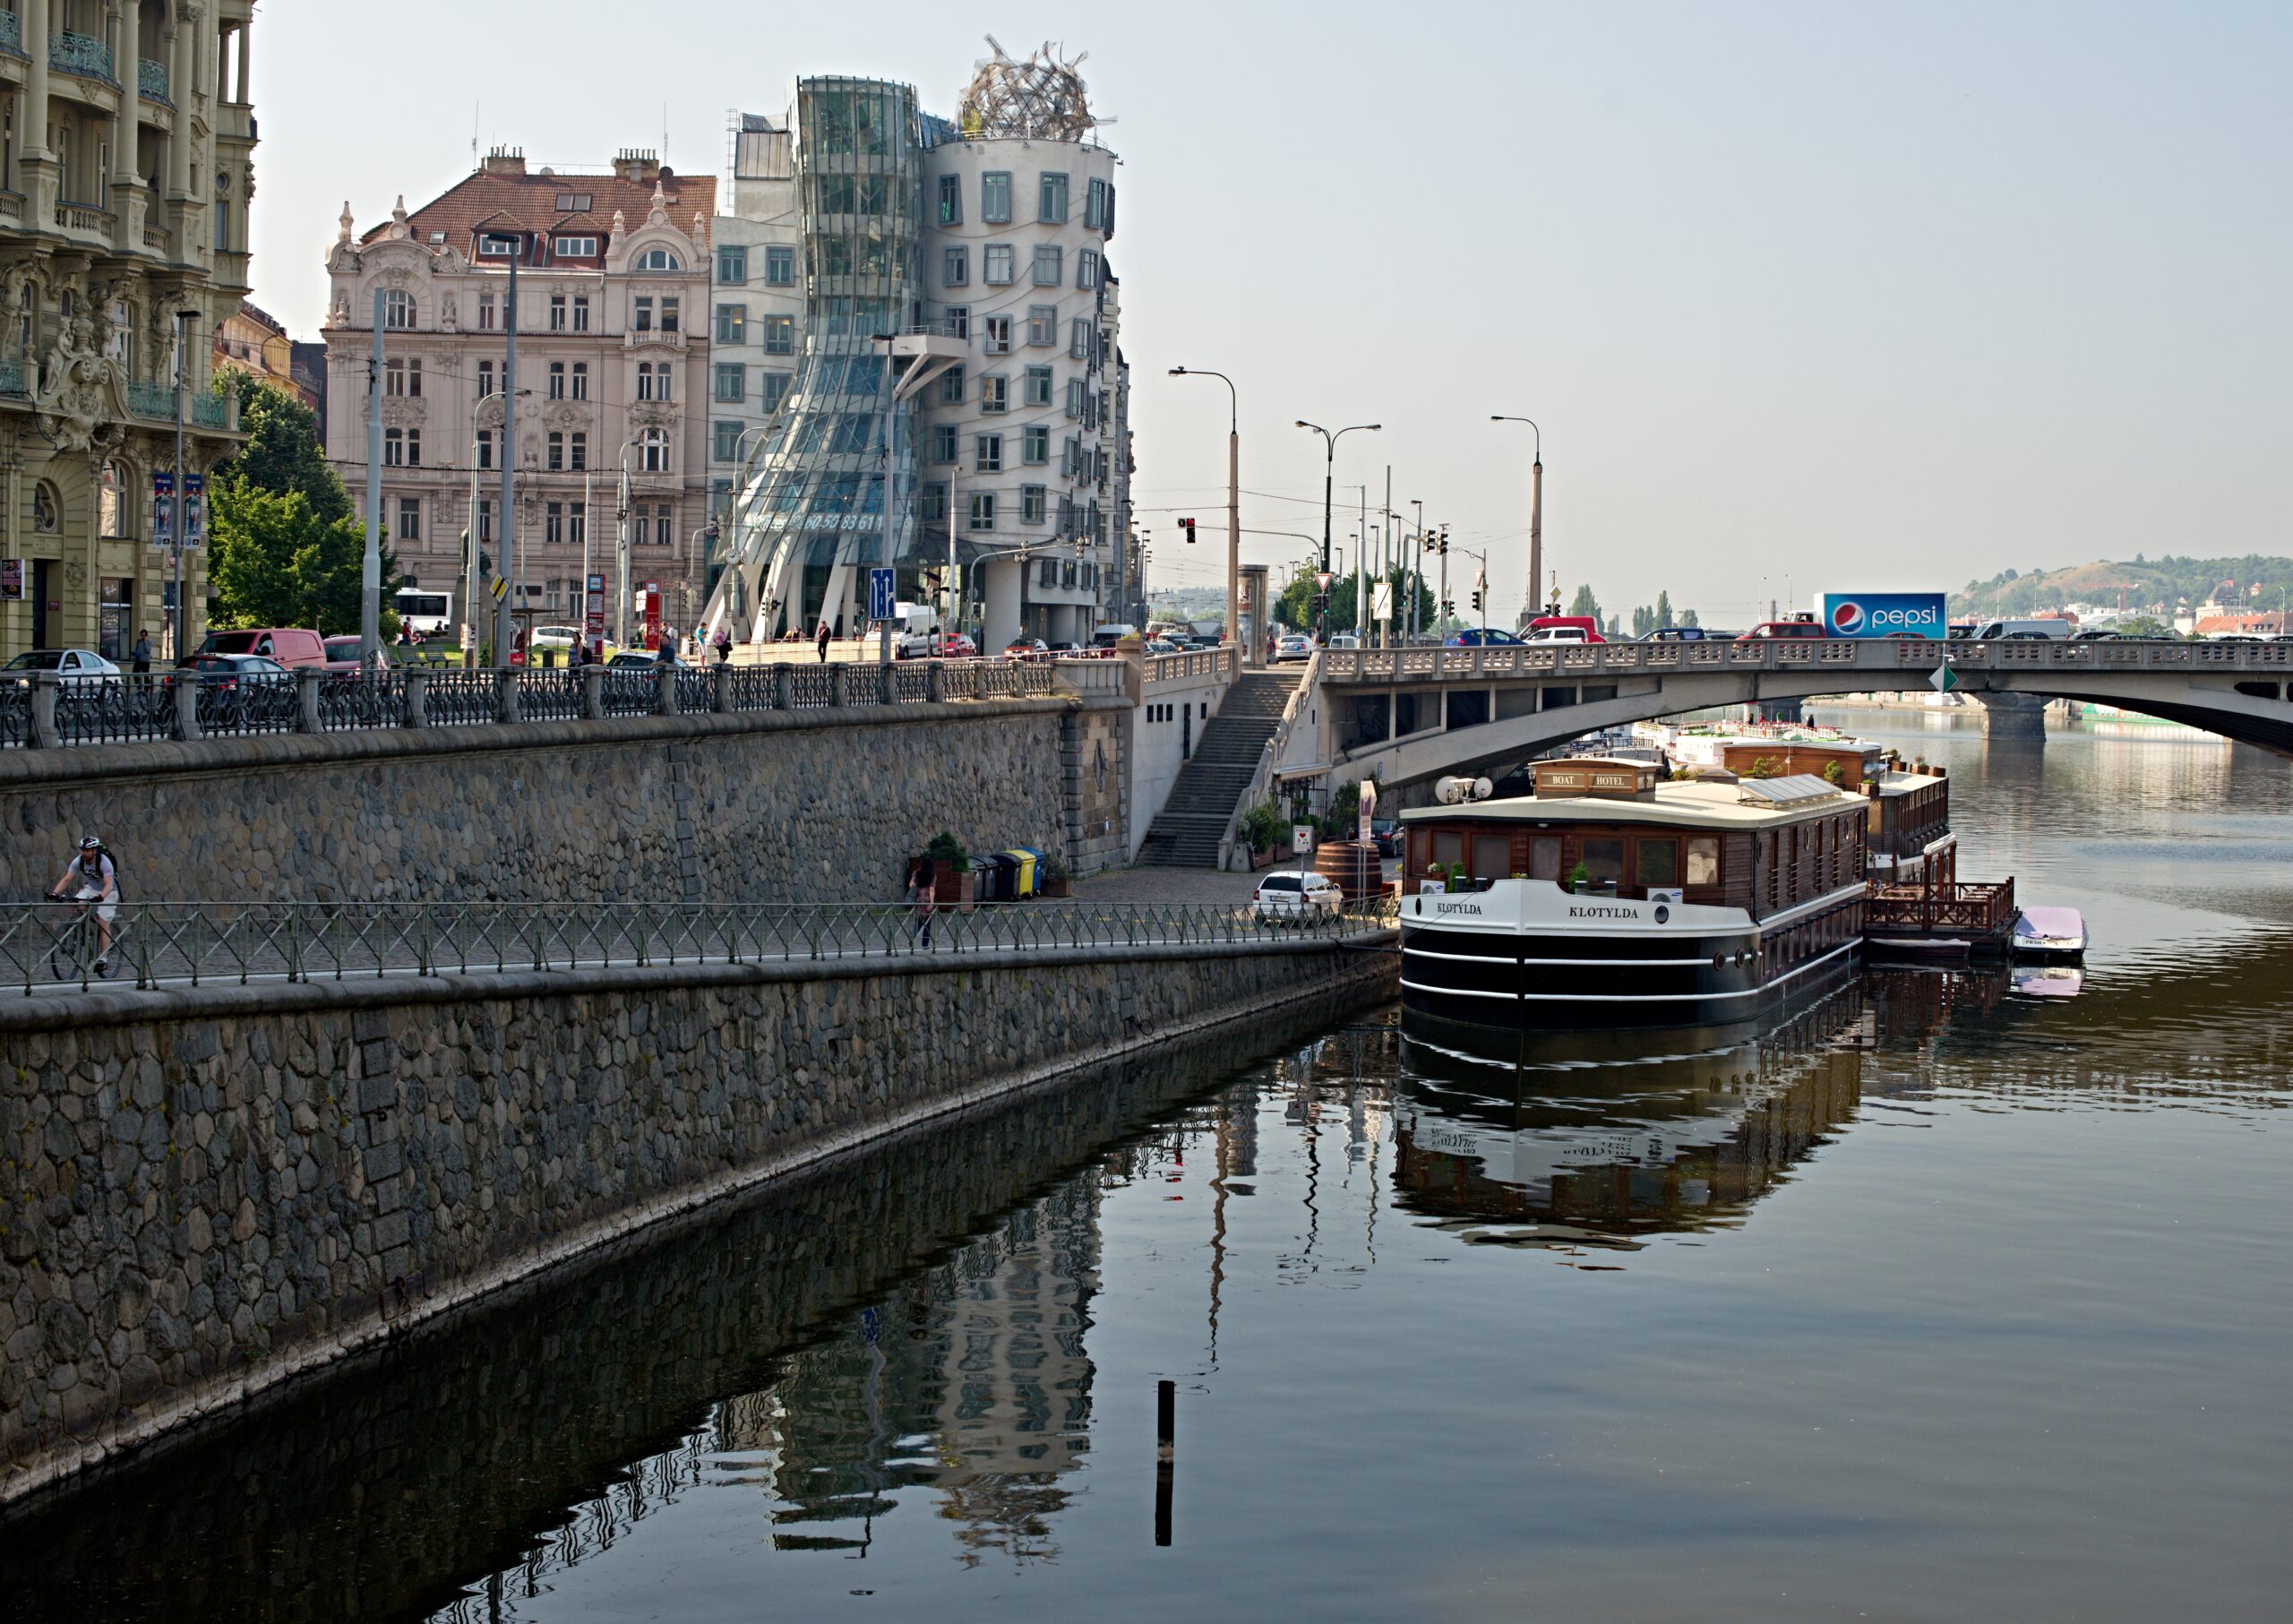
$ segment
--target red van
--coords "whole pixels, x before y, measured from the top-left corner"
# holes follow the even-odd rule
[[[304,666],[323,667],[330,664],[322,636],[313,630],[286,628],[262,628],[210,632],[194,653],[204,655],[256,655],[267,657],[289,668]]]
[[[1592,616],[1544,615],[1533,619],[1524,640],[1532,643],[1572,642],[1598,644],[1607,640],[1600,628],[1600,623]]]

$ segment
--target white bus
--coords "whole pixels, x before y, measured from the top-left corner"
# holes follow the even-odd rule
[[[451,626],[451,597],[450,594],[403,587],[393,595],[393,606],[401,621],[426,638],[448,631]]]

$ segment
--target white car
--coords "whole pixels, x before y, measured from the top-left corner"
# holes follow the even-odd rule
[[[530,646],[538,649],[568,650],[583,639],[582,628],[568,625],[541,625],[534,628],[529,640]]]
[[[1274,657],[1275,663],[1309,660],[1312,652],[1312,646],[1310,640],[1302,635],[1292,634],[1281,638],[1277,642]]]
[[[1318,873],[1290,872],[1268,873],[1258,885],[1253,898],[1256,918],[1261,923],[1306,923],[1319,918],[1335,918],[1343,910],[1343,892],[1335,881]]]
[[[1583,645],[1589,644],[1591,638],[1584,628],[1573,626],[1554,626],[1538,629],[1530,632],[1523,640],[1529,644],[1557,644],[1561,643]]]
[[[100,655],[87,649],[66,649],[27,651],[10,659],[3,669],[10,673],[55,672],[65,682],[83,682],[120,675],[120,666]]]

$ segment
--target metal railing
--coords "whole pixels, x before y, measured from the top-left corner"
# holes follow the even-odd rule
[[[1287,700],[1281,717],[1263,748],[1250,778],[1236,803],[1220,840],[1219,863],[1222,869],[1231,861],[1245,817],[1272,795],[1281,765],[1300,717],[1307,712],[1320,682],[1327,676],[1325,663],[1333,652],[1317,649],[1310,657],[1300,679]]]
[[[0,748],[53,747],[259,734],[486,726],[511,720],[575,722],[657,715],[921,704],[940,700],[1051,696],[1061,684],[1052,666],[1003,661],[900,662],[889,668],[870,665],[478,669],[406,665],[372,673],[304,670],[197,683],[188,717],[176,692],[196,680],[177,672],[93,676],[39,673],[0,677]]]
[[[1879,675],[1930,671],[1946,657],[1953,666],[1968,671],[2059,670],[2114,672],[2196,669],[2273,673],[2293,667],[2293,642],[2242,642],[2133,639],[1989,640],[1887,638],[1873,640],[1827,639],[1503,645],[1489,647],[1321,650],[1321,681],[1376,683],[1691,671],[1856,670]]]
[[[1219,677],[1232,678],[1238,672],[1240,650],[1236,646],[1227,645],[1213,649],[1189,650],[1176,654],[1146,656],[1142,661],[1142,682],[1148,686],[1172,682]]]
[[[49,65],[52,70],[94,77],[112,82],[113,53],[110,47],[100,39],[58,29],[49,38]]]
[[[1148,903],[1058,899],[940,906],[924,930],[911,908],[900,904],[607,905],[571,903],[313,902],[122,904],[116,911],[108,979],[94,969],[91,943],[76,904],[39,902],[0,910],[0,984],[30,995],[109,984],[149,988],[711,964],[780,964],[836,960],[958,960],[982,954],[1181,945],[1207,950],[1244,943],[1354,941],[1387,930],[1396,919],[1391,898],[1361,898],[1340,913],[1261,917],[1252,903]]]
[[[138,64],[138,92],[142,98],[173,106],[170,97],[170,77],[168,65],[162,62],[142,57]]]

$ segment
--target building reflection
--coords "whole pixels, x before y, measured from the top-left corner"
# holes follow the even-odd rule
[[[1856,1114],[1862,1087],[1861,1053],[1873,1034],[1859,997],[1849,991],[1755,1038],[1698,1053],[1616,1059],[1597,1044],[1550,1044],[1495,1061],[1444,1041],[1404,1037],[1401,1092],[1396,1106],[1393,1178],[1400,1207],[1473,1243],[1535,1248],[1633,1248],[1648,1233],[1734,1226],[1801,1161]]]
[[[774,1495],[772,1542],[777,1550],[864,1550],[904,1490],[936,1491],[937,1514],[955,1525],[962,1561],[970,1566],[998,1551],[1022,1562],[1054,1555],[1052,1520],[1069,1499],[1062,1478],[1081,1465],[1088,1448],[1093,1367],[1084,1345],[1099,1267],[1099,1186],[1078,1177],[1016,1212],[847,1320],[829,1336],[786,1356],[770,1388],[723,1401],[716,1413],[716,1442],[729,1468],[743,1465]]]

